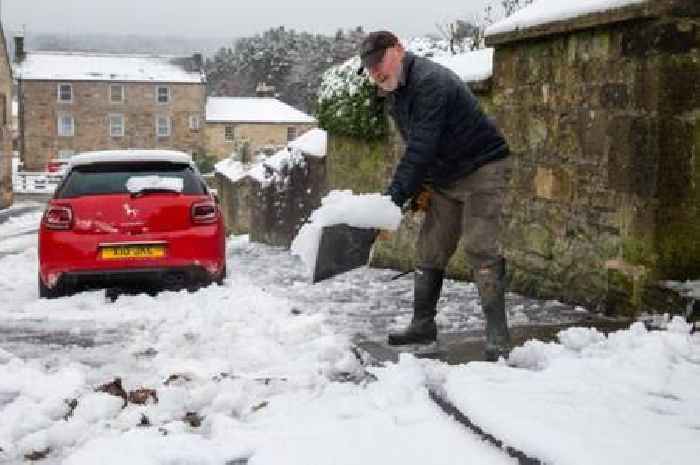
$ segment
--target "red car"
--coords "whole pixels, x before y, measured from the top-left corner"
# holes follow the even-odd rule
[[[221,213],[215,198],[210,192],[189,155],[181,152],[156,150],[117,150],[86,153],[74,156],[66,170],[64,179],[49,202],[42,219],[39,234],[39,267],[38,288],[40,297],[57,297],[92,288],[191,289],[214,282],[221,283],[226,275],[225,258],[225,231]]]

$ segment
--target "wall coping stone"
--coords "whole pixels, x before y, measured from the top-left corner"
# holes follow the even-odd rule
[[[691,4],[698,0],[650,0],[646,3],[629,5],[614,9],[582,15],[577,17],[504,33],[491,35],[486,37],[486,45],[491,47],[556,35],[566,34],[582,30],[595,28],[612,24],[643,19],[656,18],[667,15],[691,16],[698,13],[698,7]]]

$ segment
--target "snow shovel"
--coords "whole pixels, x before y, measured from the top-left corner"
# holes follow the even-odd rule
[[[368,264],[371,249],[377,235],[377,230],[373,228],[361,228],[349,226],[345,224],[336,225],[323,227],[319,244],[312,282],[315,283]]]

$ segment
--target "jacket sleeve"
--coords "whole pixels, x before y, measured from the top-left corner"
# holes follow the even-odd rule
[[[431,165],[435,163],[438,146],[445,122],[446,116],[447,96],[446,87],[439,79],[439,75],[434,74],[427,76],[418,83],[414,92],[405,152],[400,160],[394,173],[392,181],[385,193],[391,197],[393,202],[400,207],[417,191],[423,182]]]

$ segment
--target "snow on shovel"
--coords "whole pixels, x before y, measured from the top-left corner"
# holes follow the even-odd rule
[[[300,257],[311,280],[315,283],[358,267],[367,265],[371,249],[378,230],[397,230],[401,220],[401,210],[392,203],[389,197],[378,194],[354,194],[348,190],[343,191],[332,191],[322,199],[320,207],[312,213],[307,223],[303,225],[291,245],[291,252]]]

